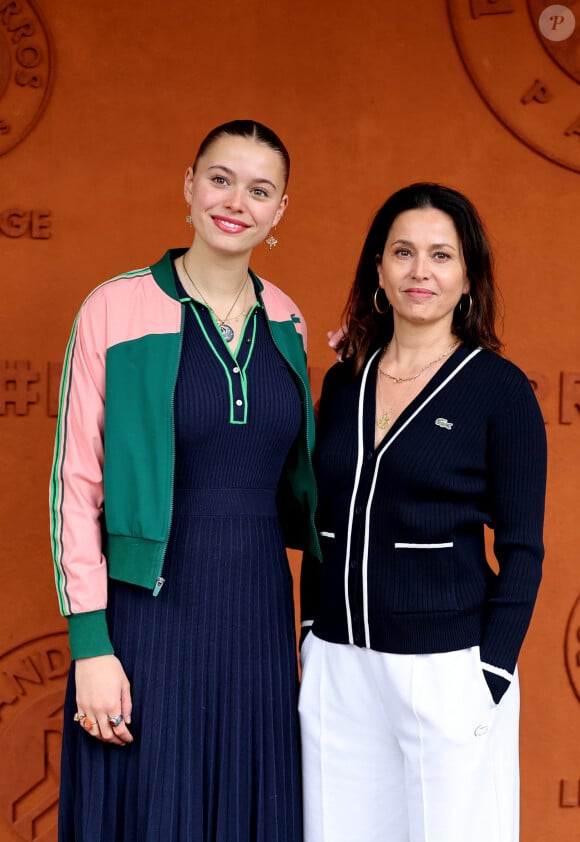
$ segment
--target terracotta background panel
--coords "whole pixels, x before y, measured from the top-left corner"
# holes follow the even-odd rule
[[[550,454],[545,574],[537,609],[521,659],[522,842],[576,842],[580,825],[580,613],[579,535],[580,375],[578,246],[580,182],[580,134],[569,134],[565,166],[552,161],[566,128],[580,118],[580,88],[543,47],[533,20],[539,3],[522,0],[362,0],[358,2],[266,0],[215,4],[121,0],[114,4],[72,0],[0,0],[0,149],[0,555],[3,601],[0,616],[0,842],[54,841],[59,711],[67,655],[54,589],[48,532],[47,489],[55,425],[49,406],[73,318],[85,294],[107,277],[154,262],[169,246],[188,245],[182,178],[204,133],[216,124],[237,117],[252,117],[272,126],[285,141],[292,155],[289,209],[277,232],[277,250],[258,249],[251,266],[296,298],[308,322],[312,381],[316,391],[334,357],[326,345],[326,330],[337,326],[364,236],[372,215],[389,193],[413,180],[441,181],[466,193],[481,211],[494,245],[505,314],[502,332],[507,354],[536,381],[547,426]],[[14,82],[19,69],[12,25],[26,15],[50,40],[36,69],[47,86],[46,106],[31,131],[2,155],[6,123],[16,126],[28,104],[26,87]],[[44,212],[49,237],[13,236],[7,211]],[[551,101],[522,104],[522,66],[529,81],[549,79]],[[26,391],[16,361],[28,361],[32,372],[24,414],[17,415],[10,375],[18,373],[20,401]],[[543,115],[537,141],[543,155],[519,137],[528,107]],[[509,62],[488,40],[500,45],[515,26]],[[569,109],[569,85],[575,85],[576,105]],[[579,56],[578,28],[571,43]]]

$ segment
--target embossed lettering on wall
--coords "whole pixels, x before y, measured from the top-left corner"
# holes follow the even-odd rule
[[[560,782],[560,795],[559,806],[565,808],[576,807],[576,808],[580,807],[580,779],[562,779]]]
[[[559,400],[559,411],[558,420],[560,424],[568,425],[580,422],[580,372],[561,372],[559,382],[555,388],[558,388]],[[549,398],[553,395],[554,385],[548,376],[540,372],[530,371],[527,375],[533,387],[539,403],[543,410],[546,423],[550,423],[544,408],[546,406]]]
[[[16,838],[32,842],[53,842],[56,838],[60,748],[62,735],[62,712],[65,686],[70,662],[67,633],[61,632],[32,639],[9,651],[0,655],[0,803],[1,816]]]
[[[549,4],[542,0],[515,1],[511,0],[448,0],[448,11],[458,49],[468,73],[485,102],[504,125],[528,146],[543,156],[569,169],[580,173],[580,14],[575,16],[572,6],[577,8],[577,0],[571,0],[566,4]]]
[[[40,118],[49,98],[52,81],[52,68],[53,64],[51,44],[48,30],[40,17],[37,9],[31,0],[0,0],[0,155],[5,154],[17,145],[31,130]]]
[[[52,211],[44,209],[23,210],[19,208],[10,208],[0,213],[0,234],[12,238],[28,237],[34,239],[49,239],[52,235]]]
[[[47,415],[55,418],[58,413],[60,380],[62,369],[62,362],[50,362],[43,366],[35,366],[28,360],[0,360],[0,416],[14,415],[21,416],[29,416],[35,406],[44,407]],[[580,372],[560,372],[559,381],[554,382],[545,374],[533,371],[528,373],[528,377],[533,387],[543,412],[546,423],[550,423],[545,407],[556,391],[559,390],[559,409],[558,424],[580,426]],[[323,367],[309,367],[308,371],[313,397],[315,401],[319,398],[325,371]]]

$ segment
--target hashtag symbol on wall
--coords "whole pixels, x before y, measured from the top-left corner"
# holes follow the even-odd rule
[[[39,392],[32,386],[39,381],[39,372],[30,370],[30,361],[5,361],[0,361],[0,415],[7,415],[8,405],[13,405],[15,414],[21,416],[28,414],[29,405],[39,402]]]

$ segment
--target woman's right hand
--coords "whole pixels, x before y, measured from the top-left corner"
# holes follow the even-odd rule
[[[83,714],[86,719],[80,719],[80,724],[92,737],[117,745],[124,745],[133,741],[133,737],[127,726],[131,720],[132,705],[129,681],[118,658],[114,655],[102,655],[94,657],[78,659],[75,663],[75,670],[77,713],[80,718]],[[109,719],[121,715],[123,719],[118,726],[113,724]],[[89,730],[85,727],[89,720],[93,723]]]

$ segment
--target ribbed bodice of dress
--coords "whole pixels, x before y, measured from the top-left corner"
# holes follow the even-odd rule
[[[247,319],[246,328],[233,357],[229,348],[219,335],[207,309],[194,303],[186,308],[182,356],[175,397],[176,452],[174,489],[248,489],[276,491],[285,458],[298,432],[300,424],[300,400],[297,387],[285,362],[273,344],[262,308],[257,306]],[[198,386],[201,378],[203,389]]]

